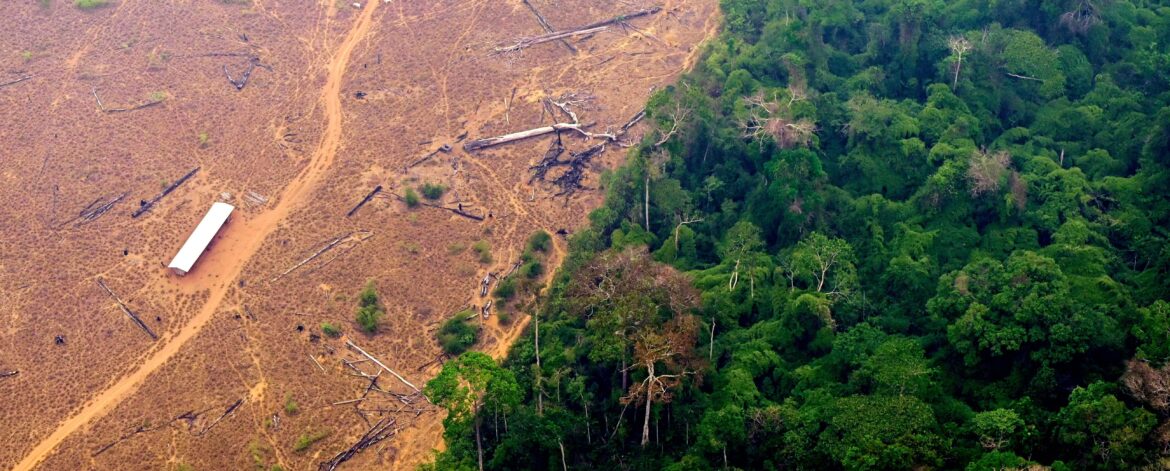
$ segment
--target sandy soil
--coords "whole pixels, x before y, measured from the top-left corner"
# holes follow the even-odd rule
[[[1,469],[168,469],[182,463],[201,469],[244,469],[277,463],[288,469],[310,469],[350,445],[369,426],[352,406],[331,404],[361,395],[364,380],[348,375],[340,359],[359,359],[338,340],[315,336],[321,321],[338,323],[352,340],[418,385],[437,372],[434,329],[452,313],[479,301],[476,282],[488,271],[505,271],[517,259],[525,238],[535,230],[573,230],[601,197],[596,190],[566,200],[545,184],[528,185],[528,168],[549,144],[546,137],[468,155],[458,140],[522,130],[546,123],[539,100],[571,91],[596,97],[578,112],[601,127],[620,125],[638,110],[653,88],[665,85],[693,61],[698,44],[717,25],[714,0],[678,0],[664,4],[662,13],[632,22],[637,30],[620,28],[572,40],[577,54],[554,42],[506,56],[488,54],[495,45],[543,32],[530,11],[519,1],[372,2],[358,9],[342,2],[164,2],[125,0],[86,12],[65,1],[11,5],[0,29],[0,83],[31,75],[27,80],[0,88],[0,144],[0,346],[0,371],[21,371],[0,381]],[[441,445],[440,413],[403,418],[401,434],[360,455],[345,467],[410,469]],[[162,268],[212,201],[228,200],[241,208],[190,275],[178,278]],[[409,209],[392,198],[376,198],[349,219],[344,214],[377,184],[392,194],[423,182],[442,183],[451,189],[440,203],[492,216],[479,223],[434,208]],[[648,1],[533,1],[553,26],[563,29],[651,5]],[[388,312],[380,334],[360,334],[353,319],[357,291],[369,280],[376,285]],[[489,318],[479,348],[501,357],[529,320],[517,312],[507,324]],[[197,165],[201,172],[140,219],[128,216],[137,204]],[[372,234],[278,279],[279,275],[335,237],[361,230]],[[161,337],[156,342],[134,327],[94,281],[104,279]],[[94,200],[126,192],[126,199],[98,220],[78,225],[77,214]],[[238,91],[224,78],[224,67],[238,79],[252,55],[261,59],[246,88]],[[160,105],[123,113],[101,113],[94,99],[95,91],[107,107],[129,107],[165,96]],[[621,150],[612,146],[586,182],[596,188],[598,172],[621,161]],[[291,449],[299,435],[328,430],[328,436],[301,453]],[[494,261],[484,265],[468,247],[477,240],[490,243]],[[406,165],[446,144],[455,148],[411,169]],[[229,405],[241,400],[240,408],[201,434]],[[575,137],[565,141],[572,151],[594,144]],[[268,198],[262,205],[244,199],[248,191]],[[553,264],[563,255],[564,241],[558,238]],[[282,410],[290,399],[300,406],[293,415]]]

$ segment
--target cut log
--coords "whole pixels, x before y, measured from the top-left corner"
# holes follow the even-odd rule
[[[97,284],[105,290],[108,294],[117,304],[124,314],[128,317],[153,340],[158,340],[157,335],[132,311],[124,303],[104,282],[101,278],[97,278]]]
[[[200,169],[200,167],[196,167],[190,171],[175,182],[167,187],[159,194],[150,200],[142,202],[137,210],[132,213],[132,218],[137,218],[148,211],[164,197],[172,192],[196,174]]]
[[[20,373],[19,372],[18,370],[14,370],[10,371],[0,371],[0,378],[6,378],[15,376]]]
[[[522,0],[522,2],[534,15],[544,30],[548,33],[552,33],[556,31],[547,21],[541,13],[527,0]],[[575,54],[578,52],[576,48],[563,39],[558,41],[567,48],[571,52]]]
[[[518,39],[512,44],[505,46],[500,46],[493,49],[495,54],[517,52],[529,47],[547,42],[559,40],[574,36],[593,34],[608,29],[609,25],[624,24],[631,19],[653,14],[661,11],[661,7],[652,7],[652,8],[640,10],[565,31],[553,32],[538,36]]]
[[[347,339],[346,344],[384,370],[390,373],[417,393],[421,394],[421,390],[403,377],[383,364],[383,363],[359,347],[351,341]]]
[[[387,417],[379,420],[366,432],[364,433],[354,445],[327,461],[320,463],[318,467],[318,471],[334,471],[343,463],[350,460],[358,453],[396,434],[399,430],[396,426],[396,419]]]
[[[584,134],[590,136],[584,129],[592,125],[592,123],[583,125],[578,123],[557,123],[550,126],[545,126],[495,137],[478,139],[467,142],[463,147],[465,151],[469,152],[485,148],[508,143],[561,131],[572,131]]]
[[[370,192],[354,207],[346,214],[346,218],[351,217],[362,207],[367,203],[376,195],[383,190],[382,185],[378,185]]]
[[[240,399],[228,406],[223,414],[205,427],[200,432],[196,433],[196,436],[201,436],[205,434],[220,422],[232,414],[244,403],[245,399]]]
[[[34,77],[34,75],[27,75],[5,83],[0,83],[0,88],[20,83],[30,79]]]

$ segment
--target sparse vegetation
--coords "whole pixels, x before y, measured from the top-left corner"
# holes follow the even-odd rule
[[[466,310],[458,313],[452,318],[442,324],[437,334],[437,339],[444,352],[451,355],[458,355],[469,349],[477,340],[478,330],[466,321],[475,316],[474,312]]]
[[[201,131],[197,136],[200,149],[201,148],[205,148],[209,147],[210,143],[211,143],[209,133],[205,131]]]
[[[517,284],[514,276],[508,276],[499,282],[493,292],[493,296],[498,300],[502,302],[511,299],[516,293]]]
[[[421,250],[419,245],[414,242],[403,242],[403,249],[409,253],[413,255],[414,254],[418,254]]]
[[[195,471],[195,469],[192,465],[185,463],[180,463],[175,467],[175,471]]]
[[[323,322],[321,325],[321,330],[327,337],[334,338],[340,337],[341,331],[339,327],[329,322]]]
[[[359,306],[356,317],[356,320],[363,330],[369,333],[376,333],[380,319],[384,316],[384,312],[379,304],[378,296],[375,290],[373,283],[369,282],[361,292],[359,298]]]
[[[447,248],[449,255],[457,255],[461,253],[467,249],[466,244],[457,242],[457,243],[450,244]]]
[[[293,447],[293,451],[298,452],[302,452],[306,450],[315,443],[327,437],[331,434],[330,430],[326,429],[315,432],[306,433],[299,436]]]
[[[480,263],[485,264],[490,264],[493,260],[490,246],[487,241],[481,240],[476,242],[472,245],[472,249],[478,254]]]
[[[33,55],[32,51],[28,50],[23,50],[20,54],[24,62],[28,62],[32,59]]]
[[[420,187],[421,192],[424,197],[430,200],[437,200],[442,197],[446,190],[444,185],[427,182]]]
[[[79,8],[85,10],[95,9],[103,7],[108,5],[108,0],[75,0],[74,5]]]
[[[527,243],[527,250],[535,252],[547,252],[551,245],[551,236],[546,231],[540,230],[530,236]]]
[[[166,92],[162,91],[154,91],[149,96],[149,100],[152,102],[161,102],[166,100],[170,96]]]
[[[404,192],[403,200],[407,206],[412,208],[417,207],[420,201],[418,194],[413,189],[408,187]]]
[[[299,405],[293,398],[291,394],[287,394],[285,397],[285,401],[283,407],[287,415],[296,415],[299,411]]]

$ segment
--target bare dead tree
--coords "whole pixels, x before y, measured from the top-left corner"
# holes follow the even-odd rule
[[[670,129],[662,133],[662,137],[657,141],[655,142],[654,146],[660,146],[664,144],[679,131],[680,126],[686,122],[692,110],[690,107],[683,107],[680,101],[675,101],[675,110],[670,114],[671,125]]]
[[[983,149],[974,152],[970,159],[967,175],[971,185],[971,195],[975,197],[998,191],[1003,182],[1011,163],[1011,155],[1005,151],[1000,151],[989,153]]]
[[[1074,9],[1060,15],[1060,23],[1075,34],[1084,34],[1094,26],[1101,22],[1099,7],[1091,0],[1081,0]]]
[[[959,36],[952,36],[947,43],[950,50],[955,60],[954,72],[952,90],[957,90],[957,84],[961,71],[964,55],[968,53],[973,47],[971,43],[965,37]]]
[[[749,112],[748,117],[739,123],[743,137],[761,142],[766,137],[771,137],[778,146],[783,149],[809,145],[818,130],[815,122],[805,118],[794,118],[791,108],[794,103],[803,99],[803,94],[790,87],[789,92],[789,100],[785,103],[767,100],[762,93],[758,93],[745,99]]]
[[[518,52],[526,48],[552,41],[562,40],[569,37],[593,34],[607,29],[613,25],[628,26],[628,20],[653,14],[661,11],[661,7],[653,7],[621,15],[580,27],[558,32],[550,32],[546,34],[533,37],[516,39],[509,45],[495,47],[492,53],[497,54]]]

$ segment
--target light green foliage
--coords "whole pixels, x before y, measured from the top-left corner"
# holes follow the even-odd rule
[[[422,185],[419,190],[424,197],[430,200],[437,200],[442,197],[446,190],[445,186],[440,184],[428,182]]]
[[[460,355],[477,342],[478,329],[471,325],[469,321],[475,317],[474,312],[468,310],[459,312],[455,316],[443,323],[436,335],[440,345],[445,353],[452,355]]]
[[[488,264],[493,261],[490,244],[487,241],[481,240],[476,242],[472,245],[472,249],[478,254],[479,262],[482,264]]]
[[[495,288],[492,293],[495,298],[499,300],[504,301],[511,299],[516,294],[517,286],[517,279],[513,276],[508,276],[501,280],[500,281]]]
[[[381,306],[372,281],[363,288],[359,295],[359,304],[356,316],[356,320],[362,329],[368,333],[373,333],[377,332],[379,322],[384,315],[384,312]]]
[[[74,0],[74,5],[79,8],[85,10],[100,8],[108,5],[108,0]]]
[[[323,333],[327,336],[331,338],[336,338],[341,335],[341,331],[339,327],[331,323],[327,322],[323,322],[321,325],[321,329]]]
[[[1067,406],[1062,409],[1057,416],[1057,436],[1062,443],[1079,449],[1084,465],[1098,469],[1128,469],[1139,461],[1144,452],[1141,445],[1157,423],[1154,413],[1141,409],[1132,409],[1112,394],[1113,386],[1100,382],[1095,382],[1086,388],[1078,387],[1070,395]]]
[[[420,201],[418,194],[414,189],[409,187],[404,190],[403,200],[407,206],[413,208],[419,205]]]
[[[972,427],[974,432],[978,437],[982,447],[989,450],[1009,449],[1013,442],[1026,424],[1015,411],[1008,409],[996,409],[991,411],[981,412],[975,415],[972,420]]]
[[[284,403],[283,408],[287,415],[293,415],[297,414],[300,410],[299,404],[295,401],[291,394],[286,394]]]
[[[293,452],[304,452],[314,444],[319,441],[327,437],[331,434],[330,430],[326,429],[324,430],[312,431],[301,434],[297,439],[293,446]]]
[[[533,233],[528,239],[526,247],[528,251],[535,252],[547,252],[552,244],[551,236],[546,231],[540,230]]]

